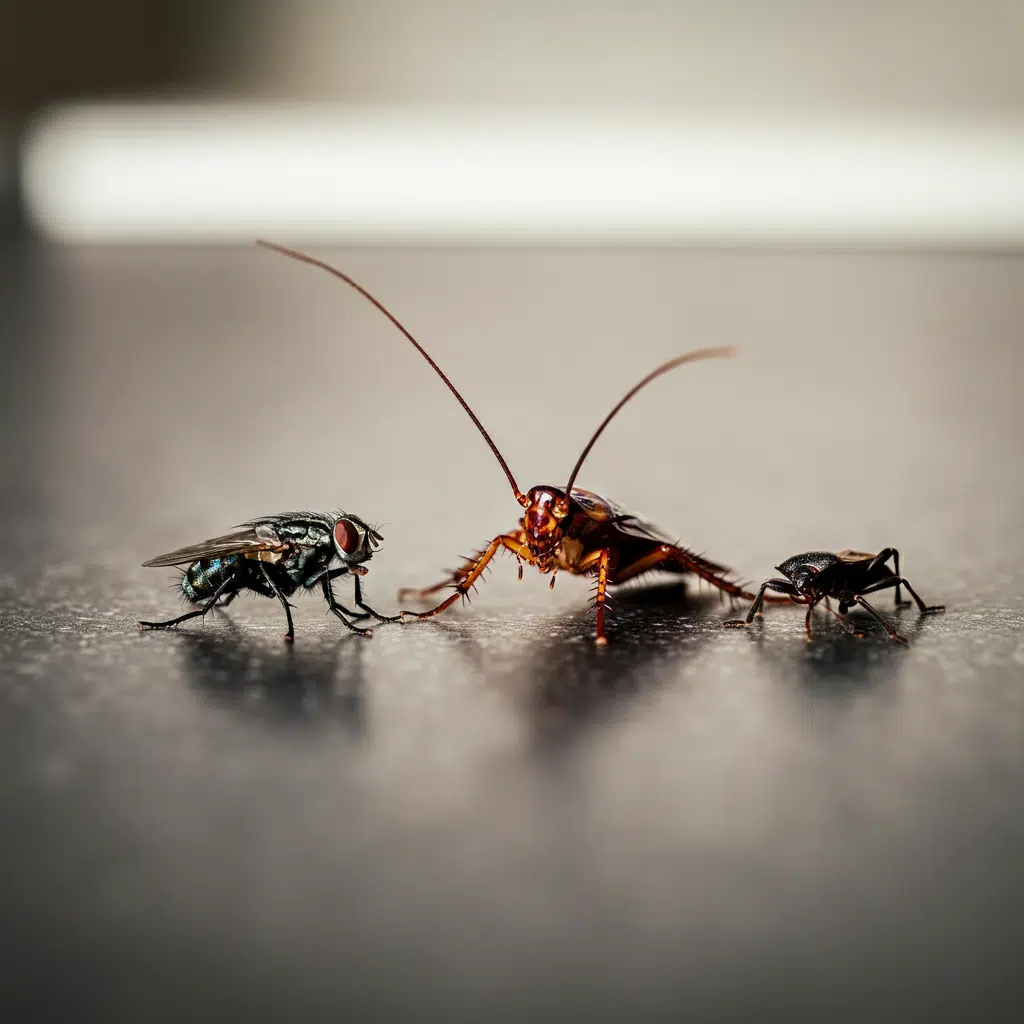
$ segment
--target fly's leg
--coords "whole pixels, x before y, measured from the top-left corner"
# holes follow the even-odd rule
[[[224,595],[214,607],[215,609],[220,610],[227,608],[238,595],[240,593],[240,589],[230,591]]]
[[[232,596],[241,589],[235,576],[230,576],[221,583],[210,599],[200,608],[183,614],[171,620],[159,622],[139,621],[139,626],[144,629],[159,629],[172,627],[195,617],[204,616],[226,592],[230,591]]]
[[[384,623],[388,623],[401,621],[401,616],[397,615],[389,617],[382,616],[369,606],[363,602],[361,589],[360,576],[355,576],[355,601],[356,605],[378,621]],[[361,615],[358,617],[365,617],[365,615]]]
[[[890,588],[895,587],[898,593],[901,584],[906,587],[918,607],[920,614],[932,614],[946,611],[944,605],[926,606],[923,601],[907,580],[901,578],[897,575],[877,582],[865,588],[861,593],[867,594]],[[904,605],[911,602],[903,602]]]
[[[270,576],[263,561],[261,559],[258,563],[268,586],[274,595],[278,598],[286,614],[287,626],[287,631],[284,638],[290,642],[294,642],[294,628],[291,613],[291,606]]]
[[[504,547],[523,557],[528,556],[528,549],[524,554],[520,540],[515,535],[500,535],[493,539],[484,551],[473,560],[468,561],[464,566],[443,583],[419,592],[420,596],[434,592],[445,586],[453,585],[455,589],[451,595],[434,608],[424,612],[403,611],[399,614],[403,622],[408,616],[417,620],[433,617],[442,612],[468,593],[480,577],[484,569],[500,548]]]
[[[350,619],[358,621],[370,617],[368,612],[361,612],[351,610],[340,602],[335,600],[336,606]],[[334,580],[349,573],[348,567],[343,567],[331,571],[325,574],[324,578],[328,580]],[[358,574],[354,574],[356,585],[356,594],[358,600],[359,590],[359,578]]]
[[[333,592],[333,585],[329,576],[324,576],[321,581],[323,593],[329,609],[349,630],[366,637],[371,637],[373,632],[369,629],[363,629],[355,625],[347,619]]]
[[[898,633],[890,622],[859,595],[856,602],[866,609],[883,627],[893,641],[901,643],[905,645],[908,644],[907,639]]]
[[[794,601],[799,597],[799,592],[790,581],[779,578],[774,578],[765,581],[754,598],[747,615],[744,619],[728,620],[722,624],[726,627],[744,627],[750,625],[755,617],[760,614],[761,607],[765,598],[765,593],[768,589],[787,595]]]

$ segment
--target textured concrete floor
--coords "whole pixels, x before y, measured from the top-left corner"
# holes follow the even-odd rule
[[[872,628],[857,642],[822,617],[808,646],[799,609],[779,610],[745,634],[719,629],[728,607],[694,586],[625,591],[611,621],[612,645],[594,649],[583,581],[560,577],[556,588],[501,561],[471,606],[430,623],[379,628],[370,642],[339,633],[314,595],[297,599],[295,647],[283,644],[279,608],[255,598],[172,634],[139,634],[134,621],[175,612],[169,572],[140,568],[143,559],[282,508],[347,508],[380,523],[386,541],[364,582],[375,604],[390,610],[399,585],[422,582],[515,521],[519,511],[498,468],[460,410],[411,348],[361,300],[324,276],[261,251],[61,251],[15,248],[0,253],[2,524],[8,552],[0,571],[0,803],[4,1001],[29,1020],[48,1007],[76,1019],[571,1019],[745,1019],[778,1009],[794,1020],[1020,1019],[1024,894],[1024,543],[1021,538],[1024,261],[1009,256],[628,251],[363,250],[328,254],[392,306],[449,371],[502,447],[522,486],[563,480],[587,436],[618,395],[659,360],[694,346],[739,344],[736,360],[689,367],[651,387],[601,440],[580,479],[757,581],[800,549],[899,546],[907,575],[927,601],[948,604],[945,617],[900,616],[912,643],[902,650]]]

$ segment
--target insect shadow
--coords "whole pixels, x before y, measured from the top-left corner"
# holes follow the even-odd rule
[[[866,691],[888,685],[900,674],[909,651],[906,646],[891,643],[884,631],[871,631],[872,619],[858,614],[851,616],[851,624],[864,631],[862,639],[851,635],[825,615],[820,615],[815,623],[815,642],[809,644],[805,638],[803,624],[804,609],[795,606],[791,627],[780,631],[778,619],[790,613],[784,609],[773,612],[771,624],[757,623],[742,636],[774,676],[783,681],[794,681],[811,696],[843,705]],[[908,640],[913,640],[923,627],[919,615],[897,615],[892,617]]]
[[[269,724],[317,724],[334,721],[355,737],[363,734],[365,727],[364,677],[361,645],[340,643],[335,638],[299,645],[255,644],[251,633],[227,621],[225,629],[179,634],[184,657],[184,668],[193,689],[211,704]]]
[[[518,627],[530,633],[513,651],[495,651],[492,644],[484,642],[478,629],[461,620],[449,620],[444,629],[459,639],[459,648],[490,684],[516,696],[529,719],[538,748],[546,753],[566,749],[591,728],[607,721],[627,705],[678,679],[681,666],[709,641],[719,638],[722,603],[717,596],[687,590],[677,582],[622,589],[615,594],[614,619],[617,639],[615,645],[595,646],[588,620],[574,609]]]

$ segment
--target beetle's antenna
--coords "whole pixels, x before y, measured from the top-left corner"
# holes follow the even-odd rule
[[[296,260],[319,268],[338,278],[350,286],[380,311],[405,337],[414,346],[440,377],[472,420],[497,459],[510,483],[518,501],[522,504],[525,500],[508,465],[485,428],[451,381],[427,352],[398,319],[377,299],[367,290],[342,271],[315,257],[266,240],[257,240],[255,244]]]
[[[597,440],[611,421],[627,402],[648,384],[660,376],[683,364],[700,360],[718,358],[726,358],[732,356],[736,350],[732,347],[718,347],[701,349],[679,356],[664,363],[649,373],[624,395],[622,399],[614,406],[601,423],[588,442],[578,459],[571,473],[565,489],[566,497],[569,497],[572,486],[585,460]]]

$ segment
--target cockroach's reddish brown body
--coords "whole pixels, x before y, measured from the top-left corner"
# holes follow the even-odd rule
[[[553,587],[557,571],[595,577],[596,642],[605,644],[605,614],[608,587],[618,585],[653,571],[694,574],[730,597],[753,600],[755,596],[730,577],[730,570],[678,545],[656,528],[595,493],[572,487],[579,471],[597,439],[622,407],[650,382],[684,363],[732,355],[729,348],[708,348],[687,353],[662,364],[645,376],[613,407],[586,444],[564,488],[542,485],[523,493],[493,440],[447,376],[396,317],[366,290],[341,271],[311,256],[269,242],[258,242],[262,246],[324,270],[351,286],[386,316],[435,370],[473,421],[503,469],[517,501],[525,511],[516,529],[495,536],[488,545],[439,583],[421,590],[402,590],[398,599],[413,596],[424,599],[451,586],[454,592],[436,606],[424,612],[404,611],[403,618],[427,619],[442,612],[470,592],[493,557],[501,550],[508,550],[518,559],[520,580],[523,561],[550,575]]]

